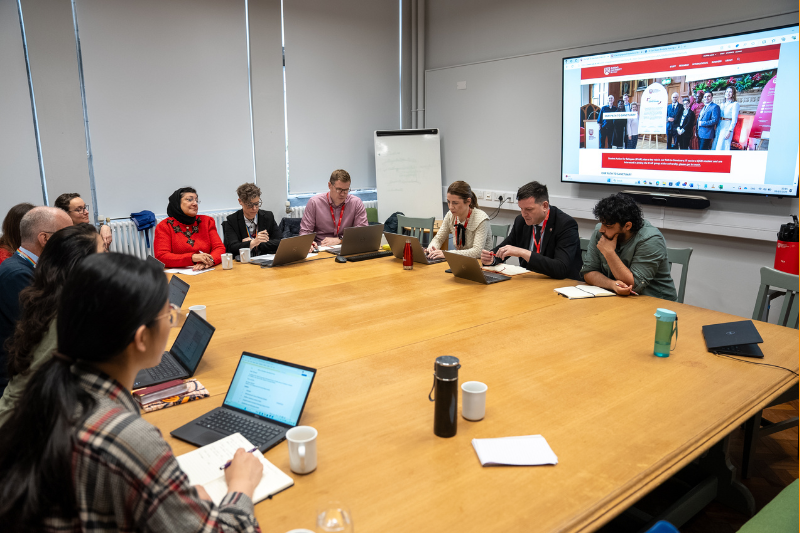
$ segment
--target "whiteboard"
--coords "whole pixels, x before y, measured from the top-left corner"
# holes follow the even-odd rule
[[[375,162],[379,220],[383,222],[393,213],[399,211],[410,217],[433,217],[440,219],[443,211],[441,167],[440,138],[438,129],[379,130],[374,132]]]

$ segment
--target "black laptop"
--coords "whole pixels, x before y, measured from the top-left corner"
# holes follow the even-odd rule
[[[151,263],[161,268],[162,269],[166,268],[165,267],[164,263],[157,259],[153,256],[148,255],[146,258],[146,262]]]
[[[179,308],[182,306],[188,292],[190,285],[186,282],[175,275],[173,275],[170,280],[169,285],[169,303]]]
[[[304,408],[316,373],[315,369],[246,352],[241,356],[223,405],[171,432],[172,436],[198,446],[204,446],[237,432],[264,452],[284,440],[287,431],[298,424]]]
[[[764,342],[751,320],[742,321],[703,326],[702,330],[708,351],[717,354],[724,354],[757,358],[763,358],[764,356],[758,344]]]
[[[215,331],[214,327],[193,311],[190,311],[183,326],[170,350],[165,352],[159,365],[139,371],[135,379],[134,388],[141,388],[166,382],[175,379],[181,379],[191,377],[194,373]]]

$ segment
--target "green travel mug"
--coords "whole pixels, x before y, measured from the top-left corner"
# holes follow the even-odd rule
[[[671,348],[673,332],[674,333],[676,345],[677,343],[677,314],[673,311],[666,309],[658,308],[654,316],[657,318],[654,348],[654,355],[661,357],[669,357],[671,349],[674,350],[674,347]]]

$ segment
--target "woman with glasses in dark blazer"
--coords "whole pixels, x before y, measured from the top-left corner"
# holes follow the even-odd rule
[[[261,205],[261,189],[252,183],[245,183],[237,188],[238,201],[242,209],[228,216],[223,226],[225,251],[235,256],[239,255],[239,250],[243,248],[249,248],[252,256],[267,254],[274,254],[278,247],[282,236],[272,212],[260,209]]]

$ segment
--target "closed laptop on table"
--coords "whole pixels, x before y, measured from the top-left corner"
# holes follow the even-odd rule
[[[740,321],[703,326],[702,330],[708,351],[714,353],[761,358],[765,357],[758,344],[764,342],[751,320]]]
[[[241,356],[223,405],[171,432],[172,436],[198,446],[209,444],[234,433],[240,433],[263,452],[284,440],[287,431],[298,424],[303,411],[316,373],[315,369],[245,352]]]

